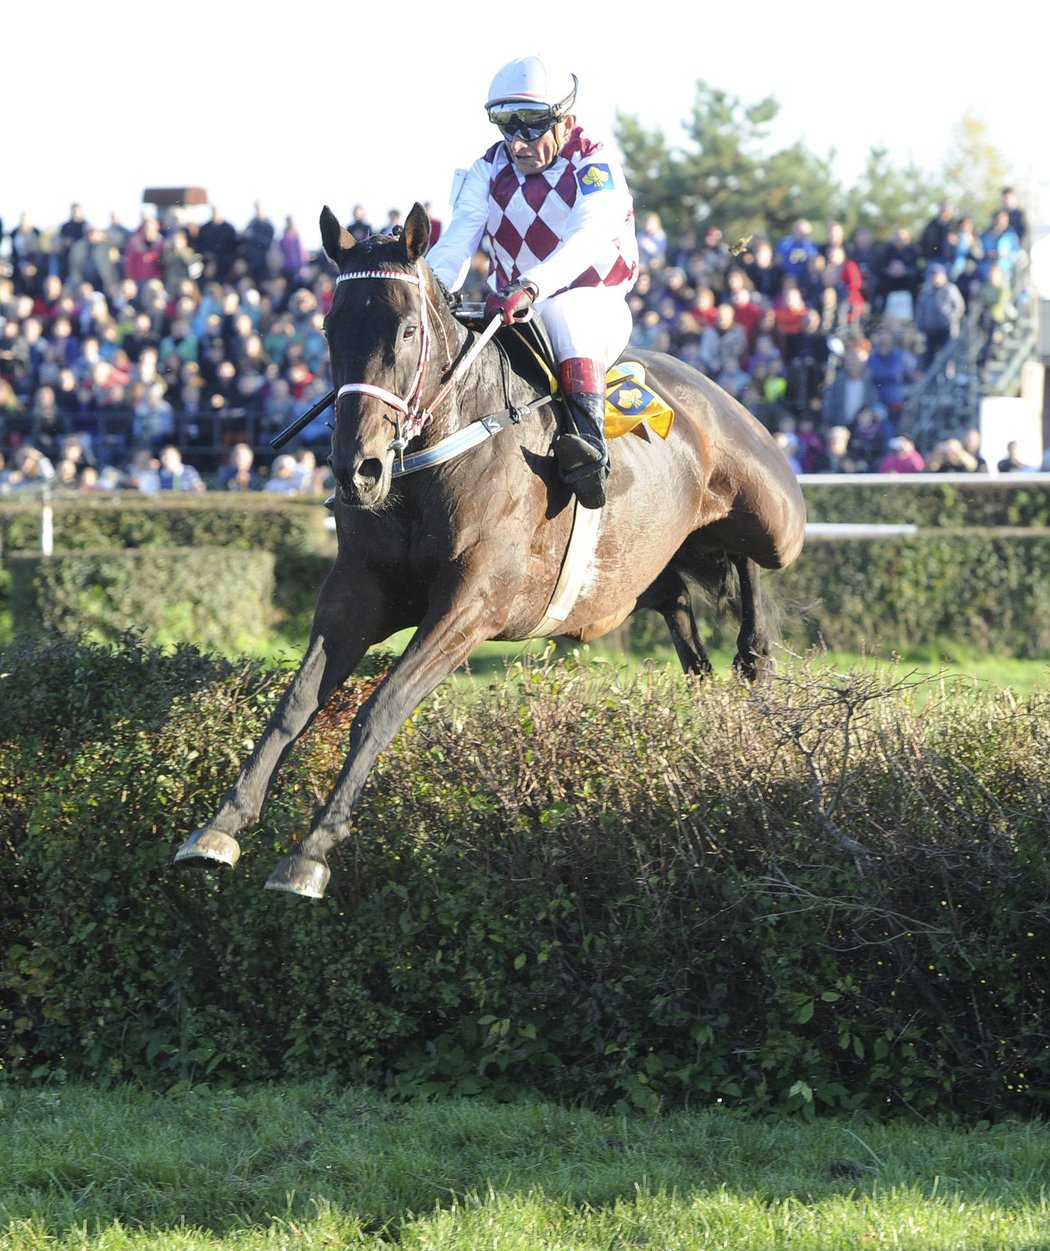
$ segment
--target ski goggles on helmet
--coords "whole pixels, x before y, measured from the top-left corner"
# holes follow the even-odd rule
[[[549,131],[559,119],[560,114],[548,105],[531,105],[520,100],[490,105],[487,110],[488,120],[497,127],[505,139],[511,140],[517,138],[530,143],[536,141]]]

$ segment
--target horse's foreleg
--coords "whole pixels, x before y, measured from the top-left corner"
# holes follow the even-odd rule
[[[232,787],[225,795],[214,817],[191,835],[174,856],[175,861],[190,865],[213,862],[234,866],[241,850],[235,836],[259,819],[268,789],[287,753],[334,691],[343,684],[378,635],[367,595],[356,596],[356,611],[351,611],[344,590],[326,583],[319,597],[312,636],[307,653]]]
[[[324,808],[316,816],[311,831],[288,856],[281,859],[265,885],[269,888],[314,898],[322,897],[330,876],[326,858],[333,846],[348,836],[350,815],[377,757],[389,745],[414,708],[463,662],[478,644],[494,634],[491,617],[482,617],[476,606],[488,597],[479,594],[461,597],[471,603],[469,620],[463,612],[445,613],[429,624],[424,621],[400,659],[362,708],[353,722],[347,759]]]

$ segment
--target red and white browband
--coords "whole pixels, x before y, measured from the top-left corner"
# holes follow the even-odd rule
[[[336,279],[336,283],[354,280],[374,279],[403,281],[417,286],[420,291],[420,314],[421,348],[417,370],[406,399],[382,387],[365,382],[343,384],[337,391],[336,405],[344,394],[355,393],[367,395],[379,399],[407,418],[404,430],[399,429],[399,440],[409,441],[418,434],[432,418],[430,410],[420,408],[424,378],[430,354],[431,339],[427,318],[427,304],[421,268],[417,262],[416,274],[380,269],[341,274]]]

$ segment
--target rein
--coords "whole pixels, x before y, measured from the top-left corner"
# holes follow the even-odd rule
[[[417,262],[415,274],[382,268],[338,275],[335,283],[365,279],[396,280],[417,286],[420,292],[421,349],[415,376],[405,399],[385,388],[366,382],[344,383],[335,394],[336,407],[344,394],[363,394],[379,399],[396,411],[397,435],[389,446],[399,454],[399,462],[393,466],[392,476],[398,477],[441,464],[475,447],[511,424],[517,424],[526,416],[552,398],[551,394],[542,395],[523,406],[511,406],[497,413],[480,418],[430,447],[405,457],[404,450],[410,440],[417,436],[433,418],[433,413],[451,392],[500,325],[499,317],[493,317],[428,406],[421,407],[423,386],[430,357],[431,337],[427,316],[429,303],[421,263]],[[446,359],[450,360],[447,338],[445,338]],[[409,420],[403,428],[401,421],[402,415]]]

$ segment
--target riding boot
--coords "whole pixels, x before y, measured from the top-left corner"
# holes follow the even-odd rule
[[[590,509],[601,508],[605,503],[609,461],[604,435],[605,405],[604,387],[605,369],[600,362],[584,358],[572,358],[561,363],[560,374],[566,413],[569,427],[556,438],[554,449],[563,481],[572,487],[581,505]]]

